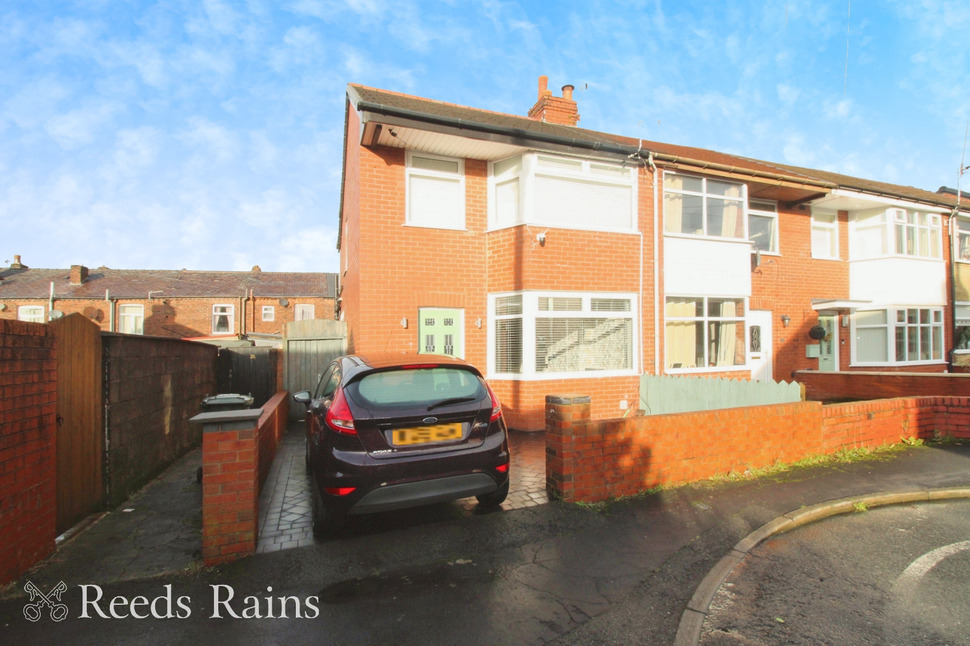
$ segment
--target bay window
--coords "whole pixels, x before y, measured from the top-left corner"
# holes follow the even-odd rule
[[[745,324],[745,300],[740,298],[702,297],[667,297],[665,305],[665,368],[669,371],[700,369],[740,367],[746,365]]]
[[[573,375],[631,374],[634,370],[635,324],[635,297],[629,294],[525,293],[490,296],[492,330],[491,371],[496,374],[510,374],[548,378]]]
[[[894,308],[883,310],[861,311],[855,313],[854,322],[856,343],[854,348],[856,364],[889,364],[939,362],[943,360],[943,310],[934,308]]]

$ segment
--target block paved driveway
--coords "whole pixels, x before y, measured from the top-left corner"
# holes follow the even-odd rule
[[[480,508],[473,497],[453,502],[380,514],[352,517],[350,525],[337,537],[373,533],[486,513],[493,513],[543,504],[548,502],[545,486],[545,434],[510,431],[511,467],[511,480],[509,496],[499,509],[487,510]],[[312,517],[310,493],[310,481],[304,462],[304,430],[302,421],[290,424],[280,443],[276,458],[261,493],[259,533],[257,553],[264,553],[308,545],[314,542],[311,527]]]

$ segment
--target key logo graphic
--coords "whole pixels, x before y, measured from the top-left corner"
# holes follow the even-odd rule
[[[33,582],[28,581],[23,588],[30,594],[30,602],[24,608],[24,617],[31,622],[38,622],[43,615],[43,608],[49,608],[50,618],[56,622],[61,621],[67,617],[68,611],[66,604],[61,603],[61,595],[67,590],[67,586],[62,580],[46,596]]]

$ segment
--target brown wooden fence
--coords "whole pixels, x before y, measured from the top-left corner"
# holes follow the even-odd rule
[[[56,359],[58,368],[56,417],[57,423],[56,441],[57,447],[57,532],[61,533],[102,506],[103,441],[102,350],[100,327],[80,314],[72,314],[50,322],[56,334]]]

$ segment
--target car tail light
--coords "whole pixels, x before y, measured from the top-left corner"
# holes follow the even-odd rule
[[[342,388],[337,390],[335,397],[325,417],[326,424],[333,430],[339,433],[353,435],[357,434],[354,423],[353,417],[344,395]]]
[[[494,422],[502,417],[502,411],[501,404],[491,388],[491,387],[486,384],[491,401],[492,408],[490,418],[490,422]]]
[[[500,473],[507,473],[509,469],[509,463],[505,463],[505,464],[497,466],[495,470]]]
[[[324,489],[325,493],[332,495],[342,496],[346,496],[355,491],[356,487],[328,487]]]

